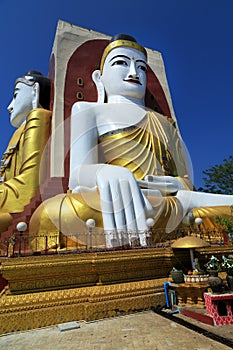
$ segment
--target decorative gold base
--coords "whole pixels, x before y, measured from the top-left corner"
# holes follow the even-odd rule
[[[137,311],[149,309],[153,306],[165,304],[165,297],[163,291],[163,287],[164,279],[117,284],[111,285],[105,285],[52,291],[15,295],[7,295],[7,288],[0,300],[0,334],[37,328],[77,320],[83,320],[88,321],[132,313]]]
[[[136,311],[149,309],[153,306],[166,304],[163,286],[172,267],[172,251],[168,249],[136,249],[125,251],[103,252],[76,254],[62,254],[46,256],[35,256],[1,260],[0,273],[9,283],[0,296],[0,334],[21,330],[25,330],[77,320],[83,320],[88,321],[132,313]]]
[[[8,285],[0,294],[0,334],[48,326],[66,322],[83,320],[88,321],[132,313],[165,304],[164,283],[167,279],[173,266],[189,268],[190,257],[189,250],[179,250],[175,253],[171,248],[151,248],[109,252],[103,252],[76,254],[61,254],[46,256],[37,256],[14,258],[0,258],[0,276],[8,281]],[[214,254],[218,256],[226,255],[230,251],[230,247],[198,248],[195,253],[199,259],[202,265],[206,259],[206,255],[210,256]]]
[[[74,254],[63,254],[25,257],[1,260],[0,273],[8,281],[11,294],[20,294],[36,292],[92,286],[103,284],[114,284],[163,278],[169,275],[173,265],[172,259],[173,255],[170,249],[133,249],[131,250]]]

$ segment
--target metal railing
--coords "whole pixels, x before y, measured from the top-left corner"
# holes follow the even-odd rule
[[[188,235],[196,236],[201,238],[214,245],[224,245],[224,240],[222,234],[216,231],[209,231],[203,232],[199,230],[190,231],[189,229],[178,229],[171,233],[166,233],[165,230],[159,229],[155,229],[145,232],[146,238],[146,246],[141,246],[140,241],[140,234],[143,233],[132,232],[124,233],[126,232],[115,233],[117,232],[108,233],[108,241],[105,233],[96,231],[94,229],[87,232],[66,235],[56,232],[43,232],[42,234],[34,236],[30,236],[27,232],[23,233],[17,232],[7,239],[0,239],[0,257],[15,257],[47,254],[78,253],[82,253],[131,249],[162,248],[168,248],[178,238]],[[109,234],[110,236],[111,245],[105,243],[109,241]]]

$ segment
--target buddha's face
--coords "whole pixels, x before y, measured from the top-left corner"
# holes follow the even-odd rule
[[[34,94],[33,86],[30,86],[20,82],[18,82],[15,86],[14,92],[14,96],[10,104],[7,108],[10,113],[10,120],[11,124],[15,127],[19,127],[26,118],[33,107],[32,108],[33,92]]]
[[[103,68],[101,79],[105,89],[107,97],[114,96],[121,96],[142,100],[144,99],[146,88],[146,58],[144,54],[138,50],[126,47],[119,47],[112,50],[106,58]]]

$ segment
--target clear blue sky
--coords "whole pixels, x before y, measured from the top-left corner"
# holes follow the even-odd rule
[[[20,0],[0,0],[0,41],[1,45],[0,66],[0,109],[1,123],[0,154],[4,151],[14,130],[9,123],[9,116],[6,109],[12,97],[13,88],[15,79],[29,69],[36,69],[47,75],[50,56],[58,20],[60,19],[70,23],[110,35],[122,32],[130,34],[135,37],[144,46],[160,51],[163,57],[174,107],[182,135],[190,154],[194,170],[194,182],[197,187],[202,185],[202,171],[220,162],[232,153],[233,114],[232,110],[233,86],[233,0],[149,0],[145,1],[125,0],[110,1],[92,0],[87,1],[79,0]]]

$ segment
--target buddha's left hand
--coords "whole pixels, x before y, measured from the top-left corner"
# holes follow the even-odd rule
[[[150,191],[150,194],[153,195],[153,191],[156,196],[157,196],[159,191],[162,195],[171,195],[176,194],[179,190],[183,190],[185,189],[183,185],[180,180],[174,177],[170,176],[162,176],[148,175],[143,179],[145,180],[137,180],[138,185],[148,191]]]

